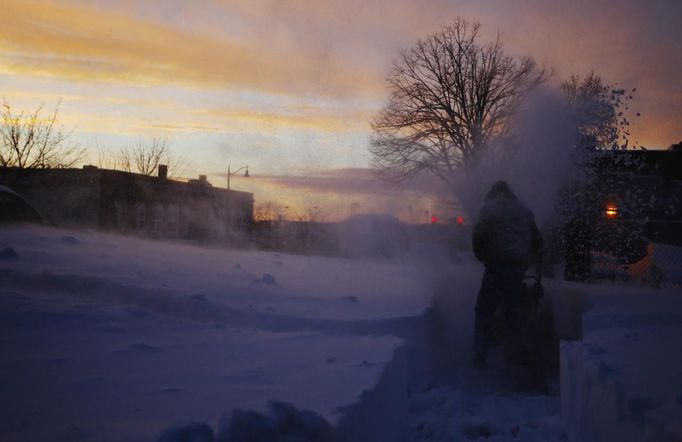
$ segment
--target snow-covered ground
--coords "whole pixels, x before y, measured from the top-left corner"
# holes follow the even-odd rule
[[[427,249],[404,261],[369,261],[297,256],[268,252],[216,249],[94,233],[41,228],[0,229],[0,359],[0,414],[0,440],[153,440],[165,429],[162,440],[181,440],[186,432],[226,441],[246,441],[245,434],[259,434],[262,440],[279,440],[277,434],[288,434],[294,440],[330,440],[331,434],[349,441],[452,440],[486,438],[493,440],[562,440],[558,396],[529,396],[507,384],[473,374],[468,368],[472,309],[481,269],[467,260],[457,265],[443,258],[445,253]],[[435,292],[449,307],[448,326],[432,328],[431,304]],[[432,334],[442,335],[432,344]]]
[[[14,246],[20,259],[3,261],[5,265],[24,273],[48,272],[55,275],[71,274],[103,279],[119,285],[183,295],[200,295],[215,303],[239,309],[248,308],[303,317],[338,319],[373,319],[415,315],[428,306],[430,294],[424,292],[423,270],[417,266],[399,266],[383,263],[301,256],[255,251],[215,249],[199,247],[178,243],[168,243],[111,235],[39,229],[6,230],[0,233],[0,245]]]
[[[216,323],[204,323],[163,316],[136,307],[108,306],[5,292],[1,298],[2,362],[0,372],[3,382],[3,417],[0,433],[38,440],[52,440],[62,434],[66,440],[79,437],[101,440],[151,440],[160,429],[178,421],[193,420],[213,422],[224,412],[235,408],[261,410],[268,399],[275,399],[315,411],[330,422],[335,422],[337,407],[353,405],[364,390],[373,387],[384,365],[390,360],[399,343],[397,338],[299,332],[272,333],[256,329],[236,328]]]
[[[470,440],[507,441],[557,441],[564,440],[564,432],[559,413],[559,402],[555,396],[514,394],[503,395],[496,392],[483,393],[478,389],[465,388],[439,387],[414,396],[410,402],[410,425],[417,441],[449,441]]]
[[[636,287],[602,285],[583,288],[587,310],[582,319],[582,340],[562,343],[561,360],[562,405],[570,441],[595,441],[608,440],[631,441],[671,441],[682,440],[682,327],[682,288],[670,286],[658,290]]]

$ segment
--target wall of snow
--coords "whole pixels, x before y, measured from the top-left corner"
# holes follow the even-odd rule
[[[338,441],[349,442],[408,441],[408,371],[407,353],[404,346],[395,352],[393,360],[386,365],[379,381],[372,390],[367,391],[362,394],[358,402],[341,410],[341,416],[335,426],[335,432]]]
[[[581,340],[563,341],[561,345],[561,388],[562,414],[569,440],[578,442],[603,441],[682,441],[682,332],[682,291],[674,288],[661,292],[614,285],[610,286],[586,286],[585,293],[589,310],[582,318]]]

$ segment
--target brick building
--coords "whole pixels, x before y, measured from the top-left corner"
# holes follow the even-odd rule
[[[229,240],[240,237],[251,229],[253,218],[253,193],[215,188],[201,175],[199,179],[184,182],[167,179],[165,166],[160,166],[157,177],[119,171],[100,169],[93,166],[85,166],[81,169],[30,169],[8,168],[0,169],[0,182],[22,195],[49,223],[66,227],[89,228],[158,237]]]

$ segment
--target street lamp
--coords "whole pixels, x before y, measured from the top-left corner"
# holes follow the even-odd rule
[[[605,210],[605,214],[606,218],[610,219],[614,219],[618,217],[618,207],[612,204],[610,204],[606,206]]]
[[[240,171],[244,169],[245,169],[245,172],[243,176],[248,178],[249,176],[248,165],[246,166],[241,167],[236,170],[232,172],[231,173],[230,166],[228,163],[227,182],[227,190],[230,190],[230,178],[231,176],[236,174]]]

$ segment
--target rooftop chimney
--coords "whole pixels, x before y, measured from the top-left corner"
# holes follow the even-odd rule
[[[158,164],[158,178],[163,180],[167,179],[168,167],[167,165]]]
[[[207,181],[207,176],[205,175],[199,175],[199,181],[202,183],[206,183]]]

